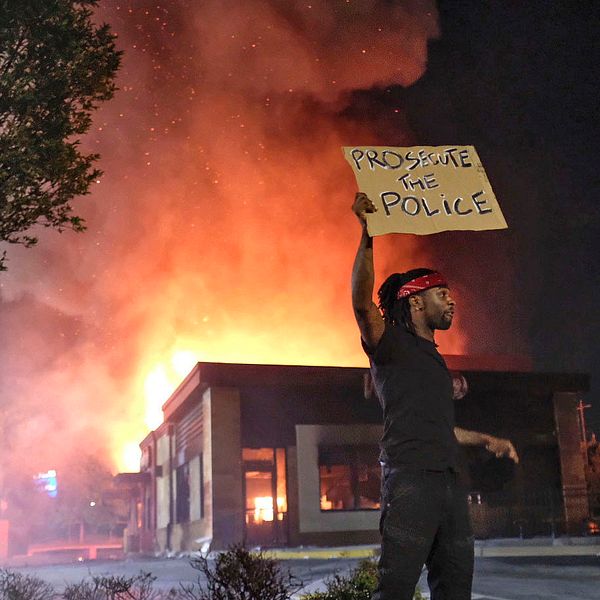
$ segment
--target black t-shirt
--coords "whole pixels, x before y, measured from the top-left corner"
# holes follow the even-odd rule
[[[381,441],[382,461],[391,466],[410,466],[420,469],[443,470],[449,468],[456,469],[457,451],[457,442],[454,432],[454,413],[452,380],[443,357],[439,354],[434,343],[409,332],[401,325],[397,326],[386,324],[384,333],[375,350],[368,349],[363,342],[363,347],[369,357],[374,384],[384,412],[384,432]]]

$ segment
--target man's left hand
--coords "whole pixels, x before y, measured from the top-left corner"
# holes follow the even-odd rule
[[[519,458],[515,448],[510,440],[488,436],[488,440],[484,447],[498,458],[503,457],[507,457],[517,463],[519,462]]]

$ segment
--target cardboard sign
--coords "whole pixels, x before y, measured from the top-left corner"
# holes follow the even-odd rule
[[[370,236],[376,236],[394,232],[424,235],[451,230],[487,230],[508,228],[478,155],[473,146],[447,146],[387,147],[373,146],[369,147],[343,147],[344,155],[354,171],[359,190],[367,194],[378,209],[376,213],[367,215],[367,226]]]

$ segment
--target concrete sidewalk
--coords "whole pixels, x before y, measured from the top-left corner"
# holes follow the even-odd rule
[[[503,557],[533,557],[538,556],[542,557],[553,556],[600,556],[600,536],[590,537],[566,537],[522,539],[518,538],[485,540],[475,540],[475,556],[484,558]]]
[[[481,558],[539,556],[600,556],[600,536],[595,537],[568,537],[546,538],[542,537],[527,539],[514,538],[504,539],[475,540],[475,556]],[[306,547],[271,549],[264,551],[267,555],[278,560],[319,559],[338,558],[371,558],[377,555],[380,545],[356,545],[358,546],[316,547]]]

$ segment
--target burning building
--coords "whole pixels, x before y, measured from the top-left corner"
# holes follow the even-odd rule
[[[361,368],[288,366],[198,363],[163,406],[164,422],[141,442],[142,455],[141,472],[132,505],[136,513],[130,520],[128,550],[156,551],[219,548],[238,542],[254,545],[318,545],[368,543],[378,540],[380,470],[377,449],[382,417],[377,399],[371,394],[367,372]],[[532,373],[521,363],[448,356],[449,368],[459,369],[469,383],[469,393],[456,404],[458,425],[513,439],[522,459],[519,465],[495,459],[481,449],[470,448],[463,455],[462,475],[470,493],[472,519],[477,537],[578,532],[588,513],[583,461],[580,450],[576,403],[589,384],[587,375]]]

